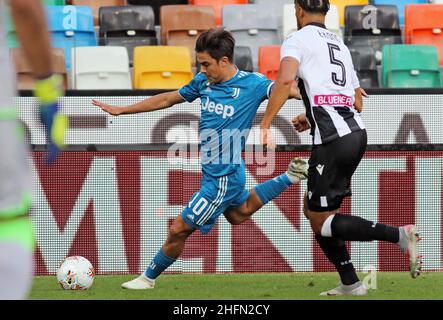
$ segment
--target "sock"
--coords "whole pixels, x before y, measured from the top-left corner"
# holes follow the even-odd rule
[[[352,285],[360,281],[359,280],[344,242],[343,240],[336,238],[324,237],[316,235],[317,242],[328,259],[335,267],[339,274],[341,279],[342,284],[347,285]]]
[[[149,266],[144,273],[144,275],[148,278],[152,280],[154,280],[164,271],[172,264],[177,260],[170,257],[169,257],[164,254],[162,249],[160,249],[154,257],[151,262]]]
[[[278,196],[289,187],[293,184],[286,173],[283,174],[265,182],[255,187],[254,189],[259,197],[263,204],[265,204],[269,202]]]
[[[398,244],[400,235],[399,232],[399,228],[371,222],[360,217],[342,214],[335,214],[330,225],[332,237],[337,237],[345,241],[367,241],[380,240]],[[323,230],[322,231],[322,235],[324,235]]]

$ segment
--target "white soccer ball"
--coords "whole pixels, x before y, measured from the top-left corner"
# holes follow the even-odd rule
[[[94,279],[95,271],[92,265],[86,258],[79,256],[71,256],[64,259],[59,268],[57,272],[57,279],[62,288],[66,290],[84,290],[88,289],[92,286]]]

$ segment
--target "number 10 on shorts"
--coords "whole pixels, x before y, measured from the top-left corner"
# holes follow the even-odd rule
[[[199,216],[206,208],[208,204],[208,202],[205,198],[201,197],[196,203],[193,207],[193,205],[196,199],[198,198],[199,194],[198,192],[191,201],[188,206],[190,208],[192,208],[193,213],[197,216]]]

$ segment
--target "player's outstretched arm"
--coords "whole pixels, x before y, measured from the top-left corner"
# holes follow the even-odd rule
[[[16,32],[27,59],[32,67],[33,73],[37,79],[41,79],[50,76],[52,72],[50,49],[50,37],[47,27],[45,11],[41,0],[10,0],[11,14],[13,18],[16,30]]]
[[[124,114],[132,114],[136,113],[149,112],[162,109],[168,108],[176,104],[184,102],[184,99],[179,95],[178,91],[174,91],[156,95],[152,97],[130,106],[122,107],[118,107],[109,105],[96,100],[92,100],[92,104],[100,108],[104,111],[112,115],[116,116]]]

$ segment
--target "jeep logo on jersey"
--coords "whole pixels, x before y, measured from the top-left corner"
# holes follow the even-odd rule
[[[229,118],[233,116],[235,112],[235,110],[233,106],[227,105],[217,104],[212,101],[211,102],[209,98],[207,100],[206,98],[206,103],[202,104],[202,110],[207,110],[208,112],[215,113],[222,116],[223,119]]]

